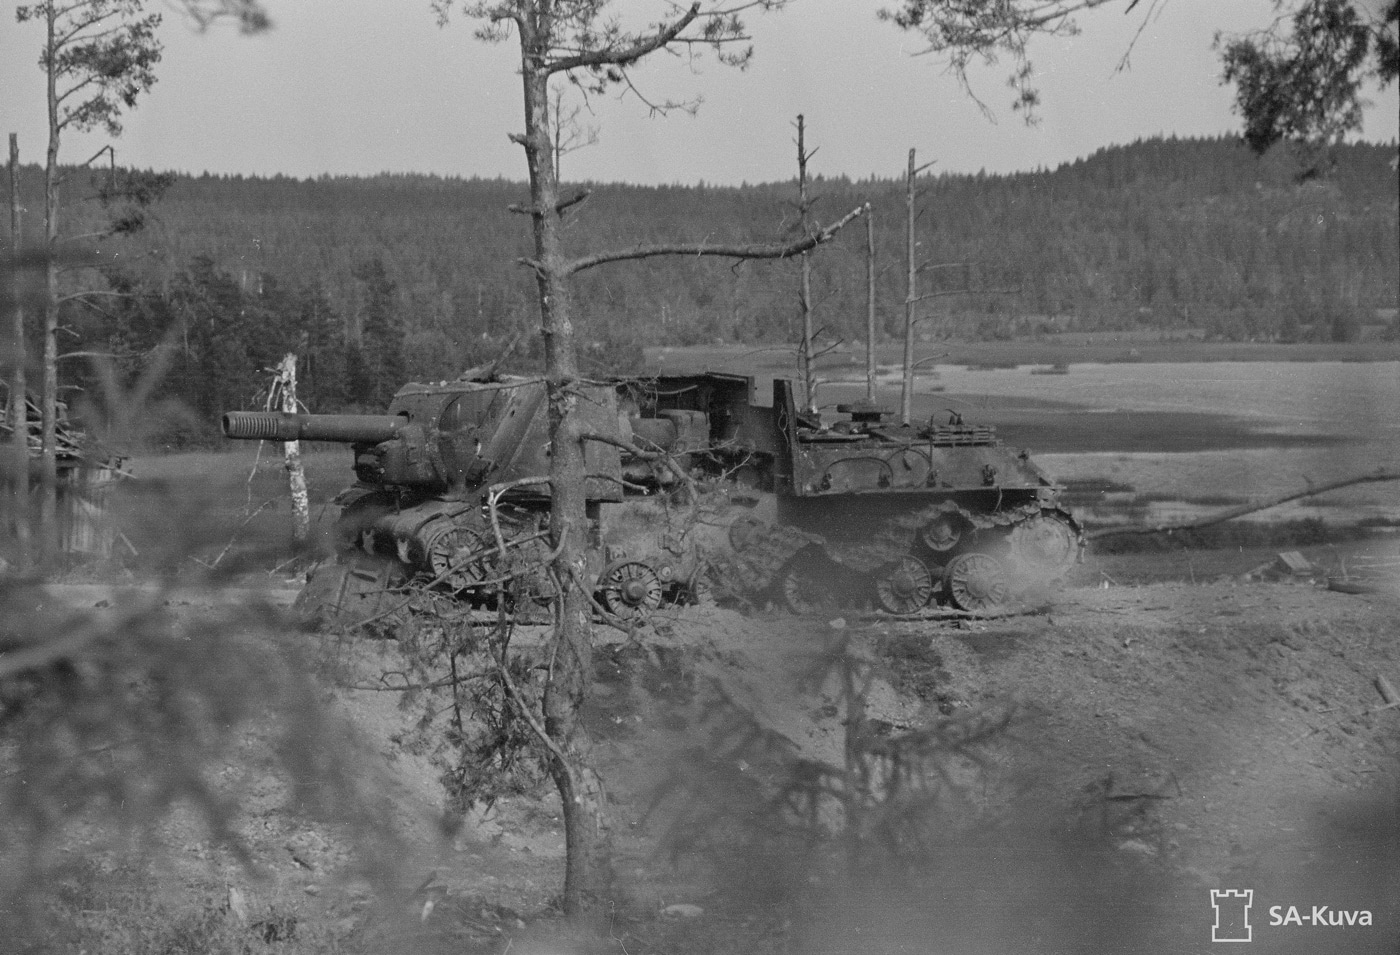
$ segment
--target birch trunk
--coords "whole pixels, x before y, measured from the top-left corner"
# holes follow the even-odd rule
[[[45,292],[43,342],[43,386],[41,404],[41,441],[40,464],[39,557],[46,562],[53,557],[57,540],[57,501],[56,425],[58,402],[57,347],[56,336],[58,309],[58,268],[56,259],[58,235],[60,118],[55,69],[46,69],[47,84],[48,132],[45,172]],[[54,5],[48,5],[46,20],[46,47],[49,63],[57,54],[56,22],[58,11]]]
[[[805,408],[809,413],[817,414],[815,395],[816,386],[813,362],[813,328],[811,298],[811,273],[809,255],[804,251],[800,257],[800,309],[802,324],[802,341],[800,347],[800,368],[805,394]],[[805,150],[805,122],[803,114],[797,116],[799,177],[799,208],[801,228],[804,236],[808,230],[807,164],[808,156]]]
[[[917,299],[917,275],[915,229],[915,205],[916,155],[915,150],[910,148],[908,159],[906,206],[907,228],[906,252],[907,256],[907,287],[905,307],[903,369],[903,381],[901,405],[901,423],[907,426],[911,423],[913,383],[915,311]]]
[[[308,490],[300,453],[300,441],[286,441],[284,445],[284,465],[287,472],[294,516],[293,537],[296,542],[303,542],[308,538],[310,522]],[[295,415],[298,411],[296,370],[297,358],[294,353],[287,353],[279,364],[277,378],[280,389],[281,411]]]
[[[866,375],[867,381],[866,398],[873,406],[876,396],[876,389],[875,385],[877,369],[875,350],[876,346],[876,251],[873,214],[870,204],[866,202],[864,209],[866,218],[867,260],[866,280],[867,286],[867,336]]]

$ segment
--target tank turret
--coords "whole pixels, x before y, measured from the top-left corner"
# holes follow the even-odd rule
[[[412,583],[482,603],[494,600],[501,581],[542,601],[550,596],[552,585],[542,566],[549,551],[549,487],[542,479],[550,472],[546,390],[543,378],[503,378],[408,384],[398,391],[384,415],[340,415],[228,412],[221,418],[224,435],[239,440],[312,440],[349,444],[357,481],[334,499],[342,510],[336,525],[338,562],[319,569],[309,583],[302,605],[344,621],[373,617],[382,597]],[[687,411],[641,419],[619,412],[618,389],[612,384],[579,384],[582,429],[603,439],[585,442],[585,489],[591,521],[589,556],[600,602],[616,615],[631,618],[653,610],[663,596],[692,581],[694,564],[660,547],[604,547],[600,505],[623,501],[624,489],[649,494],[676,480],[673,473],[650,457],[658,451],[684,453],[687,443],[702,444],[709,430],[702,414]],[[494,527],[487,498],[498,486]],[[497,525],[506,546],[503,554],[496,532]]]

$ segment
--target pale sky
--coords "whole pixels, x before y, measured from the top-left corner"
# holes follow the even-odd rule
[[[934,57],[914,56],[919,40],[875,19],[880,0],[796,0],[782,13],[749,18],[756,48],[754,64],[742,73],[707,58],[697,66],[663,54],[637,75],[642,89],[653,100],[701,95],[698,116],[653,117],[635,96],[597,98],[591,103],[600,142],[564,157],[564,178],[644,183],[731,184],[791,179],[795,175],[794,118],[805,113],[814,174],[900,176],[911,146],[939,172],[1006,172],[1052,166],[1157,133],[1196,136],[1238,132],[1212,43],[1215,32],[1261,27],[1274,16],[1271,0],[1168,0],[1139,37],[1128,71],[1116,72],[1149,3],[1124,16],[1122,4],[1080,16],[1081,37],[1040,42],[1032,53],[1043,101],[1040,124],[1029,128],[1009,109],[1008,64],[977,73],[974,88],[993,115],[989,120]],[[471,22],[460,17],[439,29],[426,0],[266,0],[276,26],[270,34],[247,38],[226,25],[198,35],[169,7],[161,35],[166,48],[157,86],[128,116],[116,150],[120,164],[182,171],[295,176],[405,172],[524,179],[523,152],[506,138],[522,124],[514,42],[491,46],[473,39]],[[8,1],[0,27],[0,133],[17,132],[24,162],[42,162],[45,132],[43,81],[36,64],[42,35],[38,24],[17,25]],[[1400,135],[1400,100],[1393,85],[1367,109],[1364,138],[1388,142]],[[82,162],[104,143],[99,137],[73,135],[64,139],[63,159]],[[626,0],[626,7],[655,10],[646,0]]]

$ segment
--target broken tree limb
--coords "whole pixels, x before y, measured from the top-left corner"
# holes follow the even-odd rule
[[[769,243],[733,244],[704,242],[664,244],[612,251],[582,257],[569,262],[566,267],[569,274],[575,274],[608,262],[636,260],[667,255],[683,255],[706,256],[740,259],[787,259],[815,248],[833,238],[846,224],[863,214],[865,206],[854,209],[834,224],[789,243]]]
[[[581,440],[598,442],[616,447],[633,455],[640,460],[650,462],[660,462],[686,487],[693,501],[699,500],[699,490],[695,481],[688,472],[677,463],[671,453],[664,449],[649,451],[642,449],[634,443],[600,433],[587,432],[579,436]]]
[[[1085,539],[1094,540],[1117,536],[1140,535],[1197,529],[1212,526],[1252,513],[1269,509],[1294,500],[1317,495],[1356,484],[1400,480],[1400,472],[1380,470],[1371,474],[1356,476],[1326,483],[1265,501],[1231,508],[1197,520],[1178,523],[1101,529],[1087,534]]]
[[[1389,705],[1396,705],[1400,704],[1400,695],[1384,674],[1378,673],[1374,682],[1385,703]]]

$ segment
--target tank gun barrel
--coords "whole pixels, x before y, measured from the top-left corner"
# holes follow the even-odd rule
[[[350,415],[296,414],[276,412],[226,412],[222,417],[222,432],[228,438],[251,440],[314,440],[353,443],[376,443],[391,440],[409,423],[407,417],[396,415]]]

